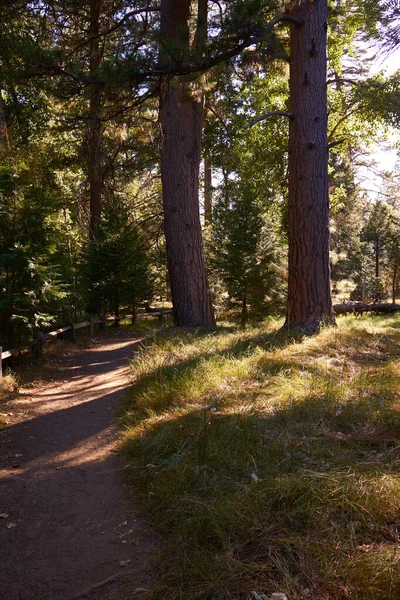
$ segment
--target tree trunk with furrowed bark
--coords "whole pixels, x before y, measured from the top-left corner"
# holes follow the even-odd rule
[[[199,208],[199,174],[203,120],[203,93],[192,84],[174,79],[163,81],[161,88],[160,118],[162,129],[161,172],[163,191],[164,221],[168,266],[175,324],[179,326],[213,326],[215,322],[207,278],[201,228]],[[190,11],[190,0],[161,0],[161,45],[160,56],[163,64],[179,64],[189,55],[190,43],[189,21]],[[194,51],[200,54],[207,22],[204,12],[205,3],[199,1],[199,11],[198,28],[194,40]]]
[[[289,264],[288,303],[286,328],[300,328],[307,332],[318,331],[322,322],[333,323],[333,318],[330,284],[329,246],[328,160],[326,75],[327,69],[327,0],[296,0],[290,14],[301,20],[303,25],[291,25],[290,106],[291,118],[289,128]]]

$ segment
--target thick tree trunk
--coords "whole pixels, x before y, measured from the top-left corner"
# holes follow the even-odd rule
[[[209,157],[205,157],[204,162],[204,217],[205,225],[211,224],[212,220],[212,174],[211,161]]]
[[[201,230],[199,207],[199,173],[203,119],[203,99],[198,90],[193,90],[189,84],[180,82],[172,84],[166,81],[162,84],[160,114],[162,130],[161,172],[163,191],[164,219],[168,267],[171,287],[174,321],[177,326],[213,326],[215,322],[207,278]],[[164,63],[168,62],[179,63],[189,52],[189,18],[190,0],[162,0],[161,5],[161,56]]]
[[[90,88],[89,111],[88,158],[88,168],[90,192],[90,212],[89,233],[93,238],[97,224],[100,220],[101,214],[102,180],[102,158],[101,154],[102,132],[100,113],[102,90],[100,84],[92,84]],[[100,45],[99,28],[101,4],[101,0],[90,0],[90,19],[89,38],[91,38],[90,51],[90,63],[89,67],[91,80],[97,78],[102,59],[102,51]]]
[[[289,158],[289,262],[288,303],[286,327],[300,328],[308,332],[318,331],[322,322],[333,323],[333,318],[330,283],[329,245],[328,155],[327,130],[327,101],[326,82],[327,60],[326,46],[327,42],[327,0],[297,0],[291,14],[304,22],[302,26],[292,25],[291,40],[290,97]]]

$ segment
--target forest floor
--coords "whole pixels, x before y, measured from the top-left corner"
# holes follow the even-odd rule
[[[132,364],[133,386],[122,417],[126,427],[123,446],[129,479],[142,496],[142,510],[164,540],[160,574],[151,598],[167,600],[269,600],[276,591],[291,600],[399,600],[400,589],[400,317],[339,317],[338,324],[310,337],[294,336],[280,330],[281,323],[271,320],[243,331],[227,322],[215,332],[168,331],[136,356]]]
[[[40,370],[41,380],[30,384],[25,382],[17,394],[12,394],[0,404],[3,421],[0,433],[0,598],[6,600],[65,600],[75,598],[89,598],[93,600],[135,600],[147,597],[147,589],[152,580],[154,563],[159,551],[159,541],[146,522],[137,516],[133,495],[128,496],[123,474],[124,464],[116,451],[118,429],[114,422],[124,392],[129,384],[129,361],[142,334],[121,329],[91,342],[89,347],[77,349],[66,345],[62,356],[53,355]],[[35,374],[36,366],[27,368],[31,376]]]
[[[269,600],[276,591],[289,600],[399,600],[400,589],[400,316],[339,318],[337,328],[325,328],[319,335],[308,337],[282,332],[279,321],[270,320],[243,330],[226,321],[214,332],[167,330],[141,349],[136,343],[145,333],[122,328],[79,349],[61,343],[40,369],[41,381],[28,384],[37,367],[26,368],[21,392],[4,399],[0,405],[4,423],[0,428],[0,600],[144,600]],[[135,353],[129,372],[128,360]]]

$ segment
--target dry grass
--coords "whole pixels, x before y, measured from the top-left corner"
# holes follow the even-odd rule
[[[400,456],[400,321],[398,317],[369,317],[362,319],[342,318],[337,328],[328,328],[315,337],[293,339],[278,330],[278,323],[271,321],[243,333],[226,325],[216,333],[171,332],[138,353],[132,364],[133,389],[123,417],[126,428],[122,450],[129,456],[131,481],[143,491],[143,508],[167,541],[162,578],[153,597],[168,599],[245,599],[253,589],[268,594],[277,590],[286,592],[291,600],[309,597],[315,600],[350,598],[355,600],[400,598],[400,481],[398,475]]]
[[[0,383],[0,429],[5,428],[7,421],[6,416],[2,412],[2,406],[18,394],[19,386],[19,381],[17,377],[14,373],[9,370],[6,370]]]

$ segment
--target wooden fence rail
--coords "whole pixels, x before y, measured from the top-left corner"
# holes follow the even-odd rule
[[[173,312],[169,309],[162,309],[159,311],[155,310],[151,310],[151,312],[139,313],[135,315],[126,315],[116,318],[115,316],[109,317],[101,316],[98,320],[90,315],[89,320],[79,323],[70,323],[65,326],[49,332],[38,331],[36,339],[23,346],[5,351],[3,352],[0,345],[0,383],[3,376],[3,361],[13,356],[34,348],[37,357],[42,357],[43,346],[46,341],[56,337],[60,334],[70,331],[70,337],[71,341],[75,342],[75,332],[76,330],[88,327],[90,336],[94,336],[94,325],[99,325],[104,332],[108,321],[113,321],[117,323],[122,319],[139,319],[149,317],[157,317],[162,321],[165,315]]]

